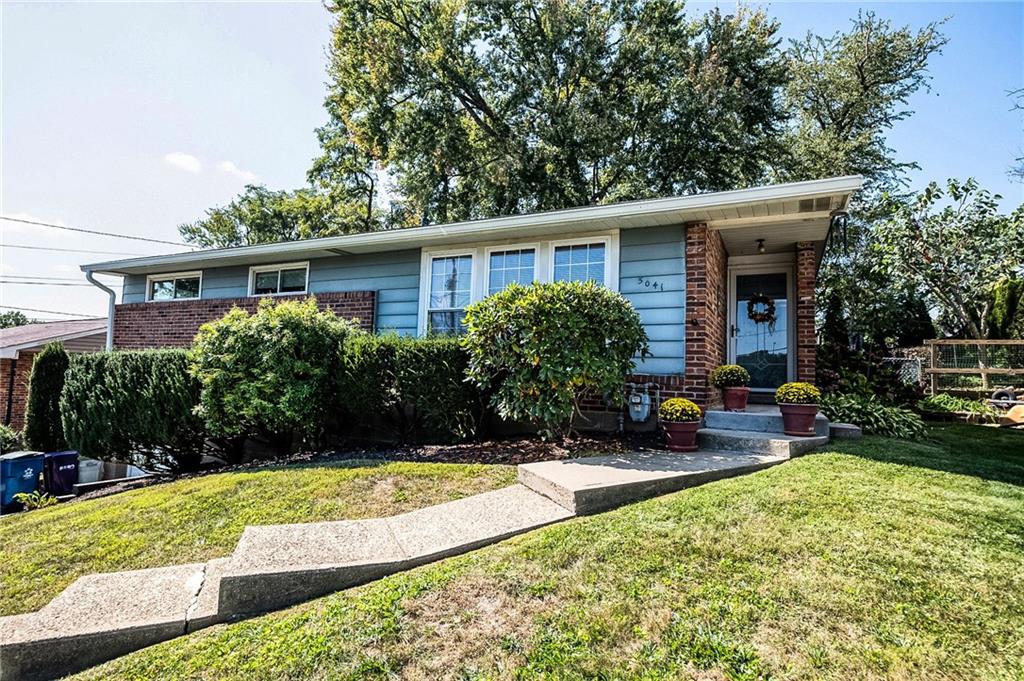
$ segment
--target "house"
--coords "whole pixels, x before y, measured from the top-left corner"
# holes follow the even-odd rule
[[[19,430],[23,428],[27,401],[28,385],[35,354],[50,342],[61,341],[68,352],[92,352],[104,349],[107,332],[107,319],[100,318],[36,323],[15,327],[0,329],[0,422]]]
[[[97,273],[123,276],[123,300],[117,305],[110,290],[112,326],[109,340],[113,348],[139,348],[188,345],[202,322],[219,317],[234,305],[253,310],[259,298],[315,295],[319,304],[378,332],[418,335],[429,332],[458,333],[463,308],[512,282],[593,279],[622,293],[636,307],[650,337],[652,356],[639,361],[632,381],[658,384],[662,397],[682,395],[708,406],[719,396],[706,380],[712,368],[727,361],[745,365],[752,375],[752,390],[768,392],[787,380],[815,379],[814,281],[830,228],[862,184],[862,177],[851,176],[722,192],[612,204],[372,233],[102,262],[82,266],[88,278]]]

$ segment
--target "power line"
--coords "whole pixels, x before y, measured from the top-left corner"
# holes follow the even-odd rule
[[[192,247],[190,245],[180,242],[173,242],[165,240],[129,235],[72,227],[37,221],[4,216],[0,216],[2,220],[77,232],[112,237],[157,243],[181,246]]]
[[[3,274],[2,277],[9,279],[36,280],[67,281],[82,282],[82,277],[57,277],[38,275],[19,275]],[[109,277],[113,275],[105,275]]]
[[[0,247],[30,250],[92,254],[112,255],[140,256],[145,255],[139,253],[121,252],[75,249],[36,246],[15,244],[0,243]]]
[[[58,286],[92,286],[90,283],[73,283],[42,281],[18,281],[0,280],[0,284],[11,285],[35,285]]]
[[[100,318],[98,317],[84,317],[79,313],[71,313],[59,311],[22,307],[19,307],[4,305],[0,305],[0,308],[29,312],[71,316],[83,319],[87,319]]]

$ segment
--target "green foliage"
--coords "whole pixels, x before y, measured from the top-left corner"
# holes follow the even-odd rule
[[[867,433],[910,440],[922,438],[925,432],[925,425],[919,416],[909,409],[886,404],[873,395],[861,395],[833,393],[824,396],[820,403],[820,411],[832,422],[852,423],[859,426]]]
[[[57,498],[47,493],[36,490],[30,493],[23,492],[15,494],[12,499],[22,505],[25,511],[30,511],[55,505],[59,502]]]
[[[524,286],[515,284],[467,308],[465,318],[467,329],[464,344],[470,355],[468,376],[482,388],[493,392],[492,403],[501,417],[514,420],[530,420],[557,434],[564,434],[570,426],[581,397],[586,393],[602,395],[614,403],[621,403],[625,376],[633,370],[635,357],[649,354],[647,337],[637,312],[623,296],[593,282],[557,282]]]
[[[261,300],[255,315],[235,307],[225,317],[202,325],[189,354],[190,373],[200,381],[201,391],[199,413],[211,435],[222,437],[247,436],[266,439],[282,450],[289,450],[295,435],[307,440],[320,434],[334,416],[338,383],[342,366],[343,341],[356,327],[329,311],[320,311],[312,297],[302,301],[276,302],[267,298]]]
[[[390,426],[402,441],[443,440],[457,440],[478,435],[487,398],[466,377],[469,356],[458,339],[441,337],[419,339],[394,335],[377,336],[366,334],[355,334],[345,342],[345,369],[339,394],[342,408],[355,419],[372,424],[377,416]]]
[[[154,350],[150,351],[121,351],[110,353],[78,354],[72,356],[60,400],[60,409],[64,431],[69,445],[83,456],[97,459],[129,461],[146,468],[157,463],[175,470],[193,470],[199,465],[204,448],[205,432],[201,420],[193,413],[199,401],[199,382],[189,375],[186,353],[181,350]]]
[[[865,396],[876,395],[886,402],[903,406],[913,406],[922,396],[921,385],[906,382],[901,376],[896,365],[884,362],[879,355],[862,352],[846,352],[839,356],[833,355],[819,347],[816,383],[824,393],[835,392]]]
[[[762,12],[742,9],[734,16],[712,11],[690,20],[680,0],[652,0],[640,3],[599,0],[427,3],[419,0],[372,0],[360,3],[328,2],[334,21],[327,107],[332,123],[320,131],[325,156],[315,166],[316,175],[350,176],[379,164],[395,177],[403,202],[402,224],[433,223],[755,184],[778,154],[777,135],[784,121],[778,95],[785,78],[785,57],[778,48],[777,25]]]
[[[895,277],[902,277],[926,297],[952,329],[971,338],[987,338],[989,330],[989,314],[992,303],[991,291],[998,283],[1018,271],[1024,261],[1024,206],[1008,216],[999,213],[998,197],[980,188],[973,178],[963,182],[951,179],[944,190],[934,181],[926,189],[909,200],[892,202],[893,217],[878,227],[875,244],[879,268]]]
[[[69,357],[62,344],[57,342],[48,344],[36,355],[31,371],[23,437],[28,448],[46,452],[64,450],[66,446],[61,420],[59,401],[69,363]]]
[[[1018,278],[1010,278],[1000,281],[991,292],[992,299],[988,316],[988,338],[993,339],[1024,339],[1024,279]]]
[[[23,444],[22,433],[9,426],[0,424],[0,454],[16,451],[23,449]]]
[[[687,422],[698,421],[701,419],[702,413],[698,405],[687,399],[678,397],[666,400],[659,406],[658,415],[660,420],[668,422]]]
[[[791,382],[784,384],[777,389],[775,393],[775,399],[778,404],[815,404],[819,402],[821,398],[821,391],[813,385],[803,382]]]
[[[945,393],[939,393],[928,396],[919,401],[917,406],[924,414],[939,415],[966,414],[978,417],[983,421],[996,422],[1001,412],[985,402],[959,397]]]
[[[226,206],[209,209],[205,217],[194,222],[180,225],[179,232],[189,242],[204,248],[219,248],[334,236],[359,231],[367,231],[367,217],[361,213],[360,207],[337,202],[327,195],[311,189],[301,189],[293,191],[271,191],[261,186],[248,185],[244,192]]]
[[[744,367],[737,365],[721,365],[712,370],[709,380],[715,387],[741,387],[749,385],[750,379],[749,373]]]
[[[31,321],[22,311],[13,310],[7,311],[0,311],[0,329],[16,327],[26,325],[31,323]]]

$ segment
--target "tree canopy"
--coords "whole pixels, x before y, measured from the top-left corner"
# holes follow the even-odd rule
[[[10,310],[8,311],[0,311],[0,329],[16,327],[26,325],[31,323],[31,321],[23,312],[16,310]]]

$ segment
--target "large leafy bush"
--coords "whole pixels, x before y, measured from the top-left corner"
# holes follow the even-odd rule
[[[919,416],[910,410],[896,406],[887,405],[875,396],[831,393],[824,396],[820,403],[820,410],[831,422],[851,423],[859,426],[867,433],[910,440],[922,437],[925,433],[925,425]]]
[[[21,432],[7,425],[0,425],[0,454],[16,451],[22,449],[22,436]]]
[[[186,353],[181,350],[149,350],[74,355],[71,359],[60,399],[60,409],[65,436],[70,447],[91,458],[127,461],[145,467],[160,464],[175,470],[192,470],[199,465],[205,446],[205,434],[202,421],[194,412],[199,400],[199,382],[189,374]]]
[[[69,362],[68,354],[61,343],[55,342],[46,345],[35,358],[31,372],[23,438],[29,448],[45,452],[63,450],[66,446],[61,420],[59,402],[60,396]]]
[[[467,333],[463,341],[470,355],[468,375],[483,389],[493,391],[492,404],[503,418],[532,421],[557,434],[564,434],[570,426],[582,396],[588,392],[604,396],[614,403],[621,403],[625,377],[634,367],[634,356],[648,354],[648,340],[638,314],[623,296],[593,282],[558,282],[526,286],[514,285],[468,307],[465,318]]]
[[[477,435],[482,421],[485,404],[485,396],[466,376],[469,355],[457,339],[442,337],[419,339],[394,335],[377,336],[355,333],[345,344],[345,367],[340,395],[346,412],[354,419],[368,425],[383,425],[391,429],[402,441],[457,440]]]
[[[288,450],[298,437],[307,442],[321,434],[334,417],[344,340],[356,327],[331,312],[319,310],[313,297],[302,301],[275,302],[270,299],[262,299],[254,315],[236,307],[222,318],[202,325],[189,354],[191,374],[199,380],[201,387],[199,412],[212,435],[225,437],[246,436],[265,440],[280,450]]]

